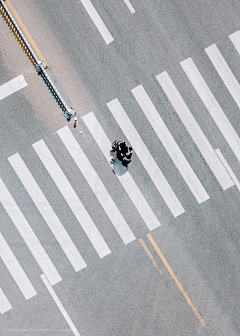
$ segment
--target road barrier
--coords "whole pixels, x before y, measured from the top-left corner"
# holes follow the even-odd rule
[[[73,108],[68,106],[56,87],[48,74],[46,70],[47,67],[44,61],[42,61],[38,58],[21,29],[8,8],[4,0],[0,0],[0,11],[6,22],[14,34],[21,46],[35,68],[38,73],[42,78],[52,94],[55,99],[62,110],[64,115],[68,121],[74,116],[77,115]]]

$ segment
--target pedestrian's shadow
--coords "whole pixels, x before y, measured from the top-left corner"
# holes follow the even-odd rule
[[[121,161],[116,158],[113,163],[112,168],[113,170],[116,175],[120,176],[124,175],[127,171],[126,167],[122,166]],[[115,153],[110,151],[110,154],[113,158],[116,154]]]

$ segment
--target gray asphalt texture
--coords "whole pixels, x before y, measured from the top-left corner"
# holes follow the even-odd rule
[[[14,6],[78,114],[83,116],[92,110],[110,139],[126,139],[105,104],[117,97],[183,206],[186,213],[174,218],[136,155],[128,169],[162,225],[153,231],[152,235],[205,322],[206,326],[202,327],[147,238],[147,227],[109,166],[96,143],[92,144],[84,132],[79,143],[137,238],[134,242],[124,245],[87,183],[58,137],[55,131],[68,124],[62,113],[4,21],[0,16],[0,85],[22,73],[29,86],[0,101],[0,175],[62,277],[62,281],[53,287],[81,335],[82,336],[99,336],[240,335],[239,315],[240,311],[240,243],[240,194],[236,187],[223,191],[161,89],[155,77],[166,69],[214,149],[219,148],[236,175],[240,179],[239,163],[181,68],[180,62],[191,56],[236,131],[240,135],[240,114],[238,108],[207,57],[204,48],[216,43],[236,77],[240,81],[240,57],[228,37],[240,27],[240,3],[236,0],[224,1],[130,1],[137,12],[132,16],[122,0],[92,1],[115,40],[107,46],[79,0],[70,2],[40,0],[23,1],[11,0]],[[4,264],[0,261],[0,286],[13,306],[12,310],[0,316],[0,335],[7,336],[23,335],[30,336],[73,335],[39,276],[43,273],[0,203],[1,232],[25,271],[38,294],[30,300],[25,300]],[[112,251],[110,255],[100,259],[52,180],[34,152],[32,144],[41,139],[45,141]],[[18,151],[86,262],[88,266],[78,273],[74,271],[59,245],[8,162],[7,158]],[[141,83],[144,87],[174,138],[210,196],[209,200],[199,205],[190,191],[132,95],[131,90]],[[166,282],[159,274],[139,242],[139,238],[143,239],[164,275]]]

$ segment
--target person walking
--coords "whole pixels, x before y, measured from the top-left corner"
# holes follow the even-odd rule
[[[115,159],[118,158],[119,161],[123,161],[123,159],[128,151],[128,148],[126,144],[126,141],[114,141],[112,145],[111,153],[112,152],[117,152],[115,156],[110,160],[110,163],[113,164]]]
[[[128,169],[128,165],[131,161],[132,154],[134,151],[132,147],[129,147],[129,151],[127,153],[123,158],[122,162],[122,166],[126,167],[127,171]]]

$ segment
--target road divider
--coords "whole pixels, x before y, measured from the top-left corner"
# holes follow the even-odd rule
[[[34,66],[40,77],[41,76],[50,91],[58,104],[62,110],[64,115],[68,121],[77,114],[72,107],[73,106],[69,107],[57,88],[48,74],[46,70],[47,64],[36,44],[33,40],[17,13],[12,5],[9,0],[5,2],[4,0],[0,0],[0,11],[6,22],[16,37],[22,48]],[[36,54],[32,46],[37,50]],[[41,58],[41,59],[36,55],[38,54]],[[19,27],[19,22],[22,28]],[[13,12],[10,11],[9,6]],[[29,41],[31,41],[32,47]]]

